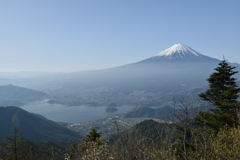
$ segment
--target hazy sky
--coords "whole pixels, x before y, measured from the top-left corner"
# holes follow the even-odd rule
[[[205,55],[215,58],[222,59],[223,54],[228,61],[240,63],[240,0],[201,0],[197,1],[189,0],[9,0],[0,0],[0,71],[64,71],[64,72],[107,68],[135,62],[148,58],[164,50],[177,43],[182,43]]]

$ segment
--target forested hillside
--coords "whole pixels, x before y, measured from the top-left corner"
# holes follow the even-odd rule
[[[16,86],[12,85],[3,85],[5,86],[0,86],[0,106],[20,106],[27,102],[32,102],[38,100],[42,100],[48,97],[48,95],[47,94],[40,91],[38,91],[21,87]]]
[[[24,137],[34,141],[69,141],[80,138],[81,136],[75,132],[68,129],[62,126],[55,122],[49,120],[41,116],[36,115],[32,113],[30,113],[20,108],[16,107],[0,107],[0,125],[1,127],[0,138],[3,139],[12,132],[13,132],[14,127],[16,127],[20,129],[23,134],[22,134]]]

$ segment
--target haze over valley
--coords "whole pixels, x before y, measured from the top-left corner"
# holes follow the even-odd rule
[[[27,160],[31,159],[72,160],[94,159],[105,160],[128,160],[135,159],[140,160],[173,159],[177,160],[188,159],[240,159],[239,155],[240,149],[239,141],[240,125],[239,117],[240,105],[240,59],[239,36],[240,21],[236,18],[240,13],[240,1],[180,1],[176,0],[168,1],[147,1],[131,0],[111,1],[107,0],[75,1],[54,0],[50,1],[10,1],[2,0],[0,4],[0,19],[1,23],[0,46],[0,160],[4,159]]]
[[[197,101],[197,95],[205,90],[207,86],[206,80],[220,61],[218,60],[199,53],[193,49],[183,44],[176,44],[156,55],[144,60],[126,65],[121,66],[108,69],[93,71],[75,72],[58,74],[54,73],[50,74],[36,73],[32,76],[20,76],[12,78],[8,76],[8,82],[4,78],[0,83],[3,85],[10,82],[14,85],[20,86],[37,90],[44,92],[50,100],[49,102],[52,103],[61,104],[65,106],[79,106],[83,105],[90,106],[102,106],[117,107],[125,105],[138,106],[161,106],[165,104],[172,103],[173,99],[177,100],[182,97],[186,97]],[[239,64],[234,63],[233,66],[239,66]],[[240,78],[238,74],[236,78]]]

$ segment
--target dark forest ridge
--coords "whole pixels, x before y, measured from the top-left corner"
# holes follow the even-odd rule
[[[47,119],[42,116],[31,113],[28,112],[20,108],[16,107],[0,107],[0,123],[1,129],[0,138],[2,139],[6,137],[9,133],[13,132],[13,127],[16,127],[20,129],[23,134],[24,137],[30,139],[34,141],[62,141],[73,140],[80,137],[80,135],[75,132],[71,131],[55,122],[51,121]]]
[[[38,100],[42,100],[48,97],[48,95],[47,94],[43,92],[25,88],[12,85],[1,85],[0,88],[0,106],[19,106],[23,105],[28,102],[32,102]]]

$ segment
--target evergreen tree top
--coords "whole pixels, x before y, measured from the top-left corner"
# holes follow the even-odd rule
[[[233,67],[231,66],[225,61],[227,60],[224,60],[218,64],[219,66],[214,70],[217,72],[212,73],[208,79],[207,80],[209,84],[209,88],[206,92],[199,94],[199,96],[202,100],[210,102],[210,103],[216,107],[215,109],[211,109],[211,112],[199,112],[198,117],[197,115],[195,119],[197,123],[202,125],[206,125],[218,131],[223,126],[227,125],[231,127],[239,125],[238,124],[238,117],[240,109],[240,104],[237,99],[239,98],[240,89],[236,84],[236,78],[232,77],[235,74],[239,72],[233,70],[237,67]]]
[[[202,100],[207,101],[218,107],[221,107],[222,103],[223,102],[227,103],[232,102],[237,102],[237,98],[239,97],[240,89],[236,84],[236,78],[233,78],[232,76],[237,73],[238,73],[238,71],[234,71],[235,67],[230,66],[226,61],[227,60],[223,60],[220,64],[219,62],[219,67],[215,68],[216,72],[212,73],[208,79],[207,80],[209,83],[209,89],[204,93],[199,94],[199,96]]]
[[[98,131],[94,128],[92,128],[90,132],[88,132],[90,133],[85,136],[87,137],[83,139],[87,142],[97,142],[100,138],[102,133],[100,132],[96,132]]]

